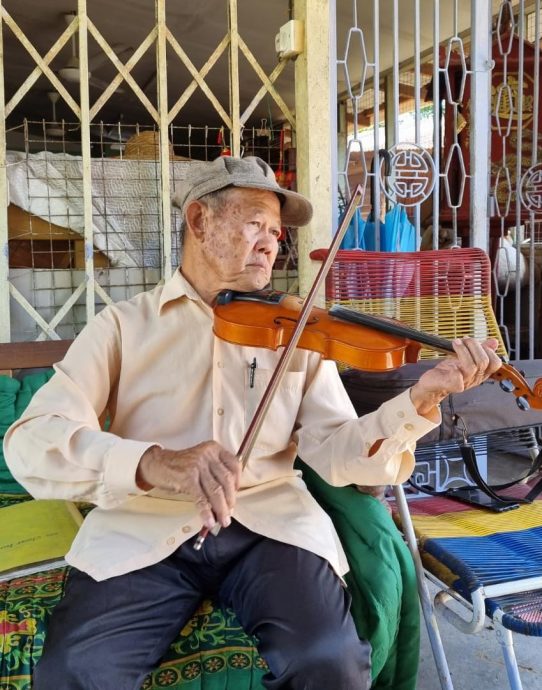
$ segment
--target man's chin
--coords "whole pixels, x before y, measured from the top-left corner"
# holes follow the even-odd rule
[[[270,276],[262,273],[260,276],[245,276],[238,281],[232,289],[242,292],[253,292],[261,290],[269,286],[270,282]]]

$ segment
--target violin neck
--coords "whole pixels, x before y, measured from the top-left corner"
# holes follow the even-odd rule
[[[454,352],[451,341],[429,333],[423,332],[395,321],[365,313],[355,311],[338,305],[333,305],[330,309],[328,313],[332,316],[341,320],[347,321],[370,327],[389,334],[409,339],[432,348],[441,352],[450,353]]]

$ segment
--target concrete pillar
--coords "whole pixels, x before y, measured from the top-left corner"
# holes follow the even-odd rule
[[[336,58],[330,55],[330,45],[334,45],[335,27],[335,0],[295,0],[294,18],[304,21],[305,31],[305,51],[297,57],[295,65],[295,93],[297,172],[297,190],[311,200],[314,207],[314,215],[310,225],[300,229],[298,235],[299,258],[298,262],[300,295],[305,296],[312,285],[320,264],[311,262],[309,255],[312,249],[329,246],[332,237],[336,178],[336,96],[332,102],[331,93],[336,91]]]

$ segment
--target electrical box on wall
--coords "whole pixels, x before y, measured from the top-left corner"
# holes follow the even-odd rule
[[[304,25],[302,21],[298,20],[290,20],[280,28],[279,32],[275,38],[275,48],[279,59],[291,59],[303,52],[304,46]]]

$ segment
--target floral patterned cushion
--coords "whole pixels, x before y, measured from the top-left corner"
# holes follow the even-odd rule
[[[244,633],[231,610],[224,610],[207,599],[174,641],[161,665],[143,683],[143,690],[156,690],[163,688],[190,690],[219,690],[262,690],[260,680],[267,668],[254,646],[254,641]],[[41,654],[49,618],[55,605],[61,599],[68,569],[61,568],[0,583],[0,690],[30,690],[32,671]]]

